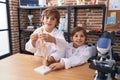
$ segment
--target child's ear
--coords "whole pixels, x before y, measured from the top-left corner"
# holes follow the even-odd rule
[[[57,21],[55,26],[59,26],[59,21]]]

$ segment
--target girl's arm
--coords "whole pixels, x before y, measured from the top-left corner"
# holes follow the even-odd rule
[[[54,63],[49,66],[51,69],[52,70],[64,69],[65,68],[65,64],[63,63],[57,62],[59,63]]]
[[[86,63],[89,58],[91,57],[89,51],[87,50],[85,51],[80,51],[78,55],[76,54],[75,54],[68,58],[62,58],[60,62],[65,64],[65,69],[68,69],[72,67],[80,65]]]

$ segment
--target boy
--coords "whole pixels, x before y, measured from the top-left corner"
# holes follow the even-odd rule
[[[47,56],[54,56],[54,58],[52,57],[52,58],[50,57],[49,59],[54,61],[55,58],[55,60],[59,60],[61,56],[56,56],[56,52],[58,52],[62,53],[67,43],[64,37],[63,32],[57,29],[56,27],[57,27],[59,23],[60,15],[57,9],[55,8],[48,8],[43,11],[41,21],[42,19],[43,26],[41,26],[41,27],[37,29],[31,34],[30,39],[26,44],[26,50],[31,52],[35,54],[33,55],[42,56],[43,56],[42,52],[43,53],[42,51],[41,53],[42,49],[40,46],[41,44],[45,44],[46,54]],[[43,29],[42,33],[41,34],[40,30]]]

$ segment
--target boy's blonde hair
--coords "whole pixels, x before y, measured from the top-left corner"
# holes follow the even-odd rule
[[[57,23],[55,27],[57,27],[59,25],[60,15],[59,11],[55,8],[51,7],[53,8],[48,8],[43,11],[42,14],[41,20],[43,24],[44,16],[51,16],[51,15],[57,19]]]

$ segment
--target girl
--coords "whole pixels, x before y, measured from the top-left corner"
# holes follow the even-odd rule
[[[46,55],[49,56],[57,52],[62,52],[67,43],[65,39],[64,40],[63,32],[58,30],[56,27],[57,27],[59,23],[60,15],[57,9],[55,8],[47,8],[47,9],[43,11],[41,20],[43,24],[43,26],[41,26],[41,27],[37,29],[31,34],[30,39],[26,44],[26,50],[31,52],[35,54],[33,55],[42,56],[43,56],[41,50],[42,50],[40,46],[41,45],[40,41],[42,40],[42,43],[45,42],[46,50]],[[61,58],[58,56],[53,57],[57,60],[58,60]],[[41,33],[40,30],[43,29],[43,30]],[[50,58],[51,61],[54,58]]]
[[[71,40],[72,42],[68,44],[68,45],[64,52],[64,55],[61,57],[64,57],[60,59],[60,62],[50,64],[49,67],[53,70],[62,69],[63,68],[68,69],[72,67],[80,65],[87,62],[87,61],[91,56],[91,55],[88,48],[87,47],[89,46],[85,45],[85,43],[87,39],[87,35],[85,30],[81,27],[75,27],[72,32],[71,35]]]

